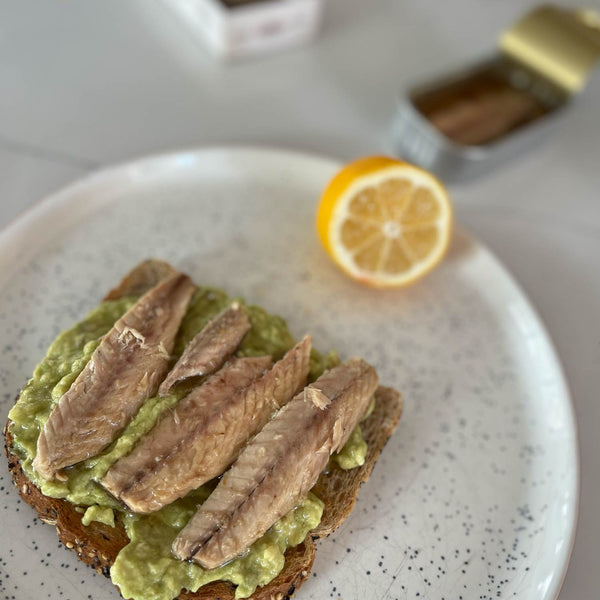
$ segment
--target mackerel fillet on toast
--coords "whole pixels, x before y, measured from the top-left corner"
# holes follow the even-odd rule
[[[294,493],[303,494],[305,486],[323,501],[324,507],[321,523],[306,536],[303,543],[286,550],[284,569],[269,583],[256,589],[252,597],[258,600],[282,600],[290,596],[308,576],[314,557],[316,540],[329,534],[339,526],[352,510],[361,484],[367,480],[381,451],[398,423],[402,409],[401,397],[394,389],[377,386],[377,377],[363,361],[349,361],[350,367],[342,366],[325,373],[320,379],[301,391],[306,375],[307,343],[304,339],[287,362],[299,365],[298,378],[292,380],[267,409],[263,409],[265,393],[276,388],[269,380],[269,373],[285,360],[275,361],[272,368],[270,360],[230,358],[229,361],[249,360],[252,367],[245,375],[248,386],[238,378],[239,386],[245,388],[234,393],[237,402],[243,403],[245,409],[260,406],[264,415],[256,429],[246,435],[256,435],[243,451],[236,432],[232,432],[231,455],[220,467],[222,473],[241,450],[237,463],[244,465],[246,452],[254,447],[269,446],[268,440],[293,423],[295,411],[306,415],[306,422],[317,423],[309,427],[322,431],[320,441],[312,443],[324,449],[315,462],[313,478],[302,482]],[[22,467],[20,458],[13,446],[10,419],[5,426],[5,446],[10,471],[17,489],[23,500],[34,508],[42,521],[55,526],[60,540],[68,548],[74,551],[81,560],[107,576],[119,552],[129,543],[121,512],[116,512],[115,527],[94,521],[84,527],[80,510],[68,500],[47,497],[29,480]],[[323,456],[337,450],[349,433],[342,420],[353,421],[354,417],[346,415],[329,435],[322,422],[335,413],[339,396],[355,393],[338,378],[350,381],[349,367],[362,385],[375,393],[375,410],[360,424],[367,447],[364,465],[345,471],[334,464],[322,473]],[[152,489],[160,487],[146,461],[147,456],[140,450],[136,450],[113,465],[102,482],[117,498],[127,503],[127,493],[151,510]],[[119,286],[108,293],[105,299],[112,300],[130,296],[142,297],[161,283],[177,277],[176,270],[163,261],[149,260],[139,265],[123,279]],[[227,582],[218,581],[201,586],[196,592],[182,591],[178,597],[182,600],[234,600],[235,587]],[[179,434],[184,441],[180,448],[185,461],[202,450],[203,444],[210,444],[210,424],[206,430],[188,426]],[[227,356],[233,352],[248,328],[234,306],[234,314],[228,312],[225,318],[236,322],[236,330],[219,351],[213,361],[225,363],[208,369],[227,368]],[[184,556],[201,562],[202,549],[214,536],[214,528],[211,535],[203,534],[203,544],[198,544],[198,538],[188,538]],[[46,459],[42,467],[49,476],[60,476],[60,469],[78,460],[77,454],[65,461]],[[129,343],[142,354],[147,335],[134,326],[126,335],[135,337]],[[158,361],[160,376],[152,379],[151,390],[143,390],[146,396],[155,392],[167,373],[162,362]],[[189,352],[181,378],[205,374],[193,369],[194,358]],[[182,415],[175,410],[163,417],[169,423],[161,426],[173,431]],[[196,407],[191,399],[187,408],[183,402],[198,393],[202,386],[192,390],[179,404],[192,415]],[[181,282],[175,305],[186,304],[187,285]],[[160,392],[165,393],[181,379],[176,372]],[[196,482],[191,474],[188,481],[176,494],[181,494]],[[224,559],[218,553],[205,561],[208,566]],[[236,527],[234,510],[227,518],[230,526]],[[278,462],[295,459],[281,451]],[[162,347],[172,352],[172,340],[170,336]],[[205,340],[199,339],[197,345],[199,355]],[[151,434],[139,446],[150,443]],[[136,473],[135,480],[127,480],[132,472]],[[362,405],[356,410],[364,412],[366,405]],[[194,528],[193,517],[187,527]],[[224,478],[213,494],[223,486]],[[256,389],[262,390],[263,396],[257,395]],[[187,540],[184,527],[182,540]],[[165,497],[158,504],[170,501]],[[283,407],[271,417],[272,411]],[[209,383],[214,373],[202,385]],[[197,445],[197,439],[206,440]],[[218,539],[213,546],[219,547]],[[218,323],[212,327],[218,330]],[[292,454],[297,451],[295,444]]]

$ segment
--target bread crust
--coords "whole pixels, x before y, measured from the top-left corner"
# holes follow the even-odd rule
[[[374,411],[362,424],[363,434],[368,446],[367,455],[363,466],[347,471],[335,466],[321,475],[314,489],[315,494],[324,501],[325,507],[321,523],[309,533],[303,543],[286,551],[284,569],[271,583],[257,589],[251,597],[255,600],[284,600],[292,595],[308,577],[315,557],[315,541],[333,532],[352,511],[360,487],[368,478],[382,449],[396,427],[402,413],[402,399],[394,389],[381,387],[376,392],[377,400]],[[28,478],[22,469],[19,457],[12,451],[13,441],[9,419],[4,429],[6,454],[8,458],[8,466],[15,486],[23,501],[35,509],[41,521],[55,527],[60,540],[67,548],[76,552],[79,559],[107,577],[118,553],[129,541],[119,514],[115,515],[115,528],[96,521],[85,527],[81,521],[83,514],[68,500],[46,497]],[[142,293],[173,272],[173,268],[166,263],[152,259],[141,264],[123,279],[118,287],[110,291],[104,299],[114,299],[124,296]],[[179,600],[234,600],[235,587],[227,582],[214,582],[201,587],[195,593],[184,590],[178,595]]]

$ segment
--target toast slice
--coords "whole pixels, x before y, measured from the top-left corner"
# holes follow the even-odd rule
[[[401,396],[391,388],[379,387],[376,393],[377,400],[374,411],[362,424],[363,435],[368,445],[368,451],[364,465],[347,471],[335,466],[320,476],[314,492],[325,504],[322,520],[318,527],[308,534],[303,543],[286,551],[285,565],[280,574],[268,584],[258,588],[251,597],[256,600],[283,600],[291,596],[308,576],[315,556],[315,541],[333,532],[352,511],[361,484],[368,479],[378,457],[398,423],[402,410]],[[12,450],[12,439],[9,419],[4,430],[6,451],[10,473],[22,499],[36,510],[41,521],[55,527],[60,540],[67,548],[76,552],[79,559],[106,576],[110,577],[110,568],[119,552],[129,541],[118,514],[113,527],[95,521],[86,526],[81,523],[82,515],[68,500],[47,497],[28,479],[20,465],[20,459]],[[171,266],[162,261],[151,259],[140,264],[103,298],[114,299],[130,295],[140,295],[174,272]],[[182,600],[234,600],[235,587],[227,582],[214,582],[199,588],[196,592],[182,591],[178,598]]]

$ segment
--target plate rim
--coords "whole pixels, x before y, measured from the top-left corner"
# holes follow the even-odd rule
[[[153,163],[168,163],[192,157],[196,160],[203,156],[232,156],[238,159],[250,156],[267,160],[275,158],[279,160],[311,162],[331,171],[332,175],[343,166],[344,162],[324,154],[265,145],[219,145],[195,146],[178,150],[153,153],[117,163],[106,165],[91,171],[37,200],[0,229],[0,254],[27,232],[28,228],[38,226],[45,216],[67,204],[80,192],[105,180],[130,174],[135,170]],[[552,583],[547,589],[543,600],[557,600],[567,572],[575,543],[580,511],[581,483],[581,454],[575,408],[572,394],[562,361],[544,320],[518,280],[489,247],[467,229],[455,224],[455,229],[470,239],[503,276],[506,282],[527,306],[538,327],[542,343],[546,345],[559,382],[570,433],[569,443],[575,484],[569,509],[571,517],[568,539],[560,554],[560,571],[556,571],[552,579]]]

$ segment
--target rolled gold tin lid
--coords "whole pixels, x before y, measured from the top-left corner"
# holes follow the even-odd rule
[[[551,81],[570,94],[577,93],[583,89],[594,65],[600,58],[600,13],[592,10],[570,10],[546,4],[532,11],[502,35],[499,41],[502,52],[518,63],[524,65]]]

